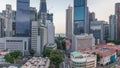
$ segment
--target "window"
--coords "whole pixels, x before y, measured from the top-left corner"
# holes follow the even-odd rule
[[[24,50],[27,50],[27,44],[25,40],[24,45]]]

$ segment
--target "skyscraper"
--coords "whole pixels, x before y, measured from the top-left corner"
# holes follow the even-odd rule
[[[32,21],[31,25],[32,23],[31,30],[31,49],[34,49],[36,51],[36,55],[41,55],[42,51],[42,45],[40,45],[41,43],[40,39],[41,40],[43,40],[39,38],[41,37],[40,34],[40,22],[36,21]]]
[[[79,35],[85,33],[89,33],[89,23],[88,18],[89,16],[87,4],[87,0],[74,0],[74,23],[73,30],[75,31],[73,31],[75,35]]]
[[[120,3],[116,3],[115,6],[115,10],[116,20],[116,24],[117,28],[116,26],[117,30],[117,34],[116,37],[117,35],[117,40],[120,40]]]
[[[38,16],[38,19],[41,19],[44,25],[45,25],[47,18],[47,9],[46,0],[40,0],[40,4]]]
[[[4,26],[5,21],[5,17],[1,15],[0,16],[0,38],[3,37],[4,37],[4,28],[5,24]]]
[[[7,4],[6,6],[6,10],[5,17],[6,17],[5,22],[6,20],[5,25],[5,36],[7,37],[11,37],[13,35],[12,26],[12,9],[11,5]]]
[[[47,20],[51,20],[49,21],[53,22],[53,13],[47,13]]]
[[[104,28],[103,30],[104,25],[104,21],[92,21],[90,24],[90,33],[92,33],[95,38],[96,45],[97,44],[105,42],[104,41]]]
[[[115,22],[116,24],[115,19],[115,15],[110,15],[109,19],[110,27],[110,40],[116,40],[116,28],[114,27],[116,26]]]
[[[47,27],[48,31],[47,29],[48,33],[47,31],[48,36],[47,39],[49,44],[54,44],[55,42],[54,35],[55,37],[55,28],[53,23],[49,20],[47,22]]]
[[[72,40],[72,7],[70,5],[66,11],[66,35],[69,40]]]
[[[109,39],[110,35],[109,31],[110,32],[109,26],[111,26],[106,22],[105,21],[103,27],[104,31],[104,34],[103,32],[104,38],[104,42],[106,43]]]
[[[30,0],[17,0],[17,7],[16,20],[16,35],[15,36],[25,37],[29,37],[31,32],[29,31],[31,31],[30,28],[30,6],[29,8],[30,4]]]
[[[30,7],[30,21],[32,22],[33,21],[37,21],[37,9],[34,7]]]

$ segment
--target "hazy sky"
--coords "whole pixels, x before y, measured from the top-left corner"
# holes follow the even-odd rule
[[[56,33],[65,33],[65,27],[66,19],[65,21],[66,15],[66,10],[69,5],[73,5],[73,0],[45,0],[47,1],[47,5],[49,12],[54,13],[54,21],[55,29]],[[120,2],[120,0],[88,0],[88,5],[90,13],[91,12],[95,12],[96,14],[96,18],[98,18],[98,20],[102,20],[109,21],[109,16],[112,14],[114,14],[114,7],[116,2]],[[5,5],[7,4],[11,4],[13,9],[16,10],[16,0],[0,0],[0,12],[5,9]],[[30,0],[31,2],[31,7],[37,7],[35,8],[39,9],[39,6],[40,0]]]

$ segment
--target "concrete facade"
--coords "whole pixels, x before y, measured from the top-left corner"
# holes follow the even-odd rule
[[[72,16],[73,12],[72,14],[73,10],[73,9],[70,5],[67,10],[66,8],[66,35],[69,40],[72,40],[72,36],[73,32],[71,31],[73,30],[72,28],[73,26],[71,25],[73,25],[72,21],[73,23],[72,19],[73,15]]]
[[[28,54],[29,52],[29,38],[27,37],[6,37],[4,38],[0,38],[0,50],[4,50],[9,49],[11,51],[20,50],[21,51],[23,56]]]
[[[71,62],[72,68],[96,68],[97,63],[96,65],[96,59],[97,61],[96,55],[88,54],[77,52],[72,52],[71,55]]]
[[[85,34],[81,35],[78,35],[73,37],[73,46],[76,46],[71,48],[73,48],[73,51],[78,51],[88,49],[94,49],[95,45],[95,39],[92,34],[88,35],[89,34]]]

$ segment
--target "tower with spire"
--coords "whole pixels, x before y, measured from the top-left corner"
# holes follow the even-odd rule
[[[38,19],[41,20],[44,25],[45,25],[45,23],[47,19],[47,9],[46,0],[40,0],[40,5],[38,15]]]

